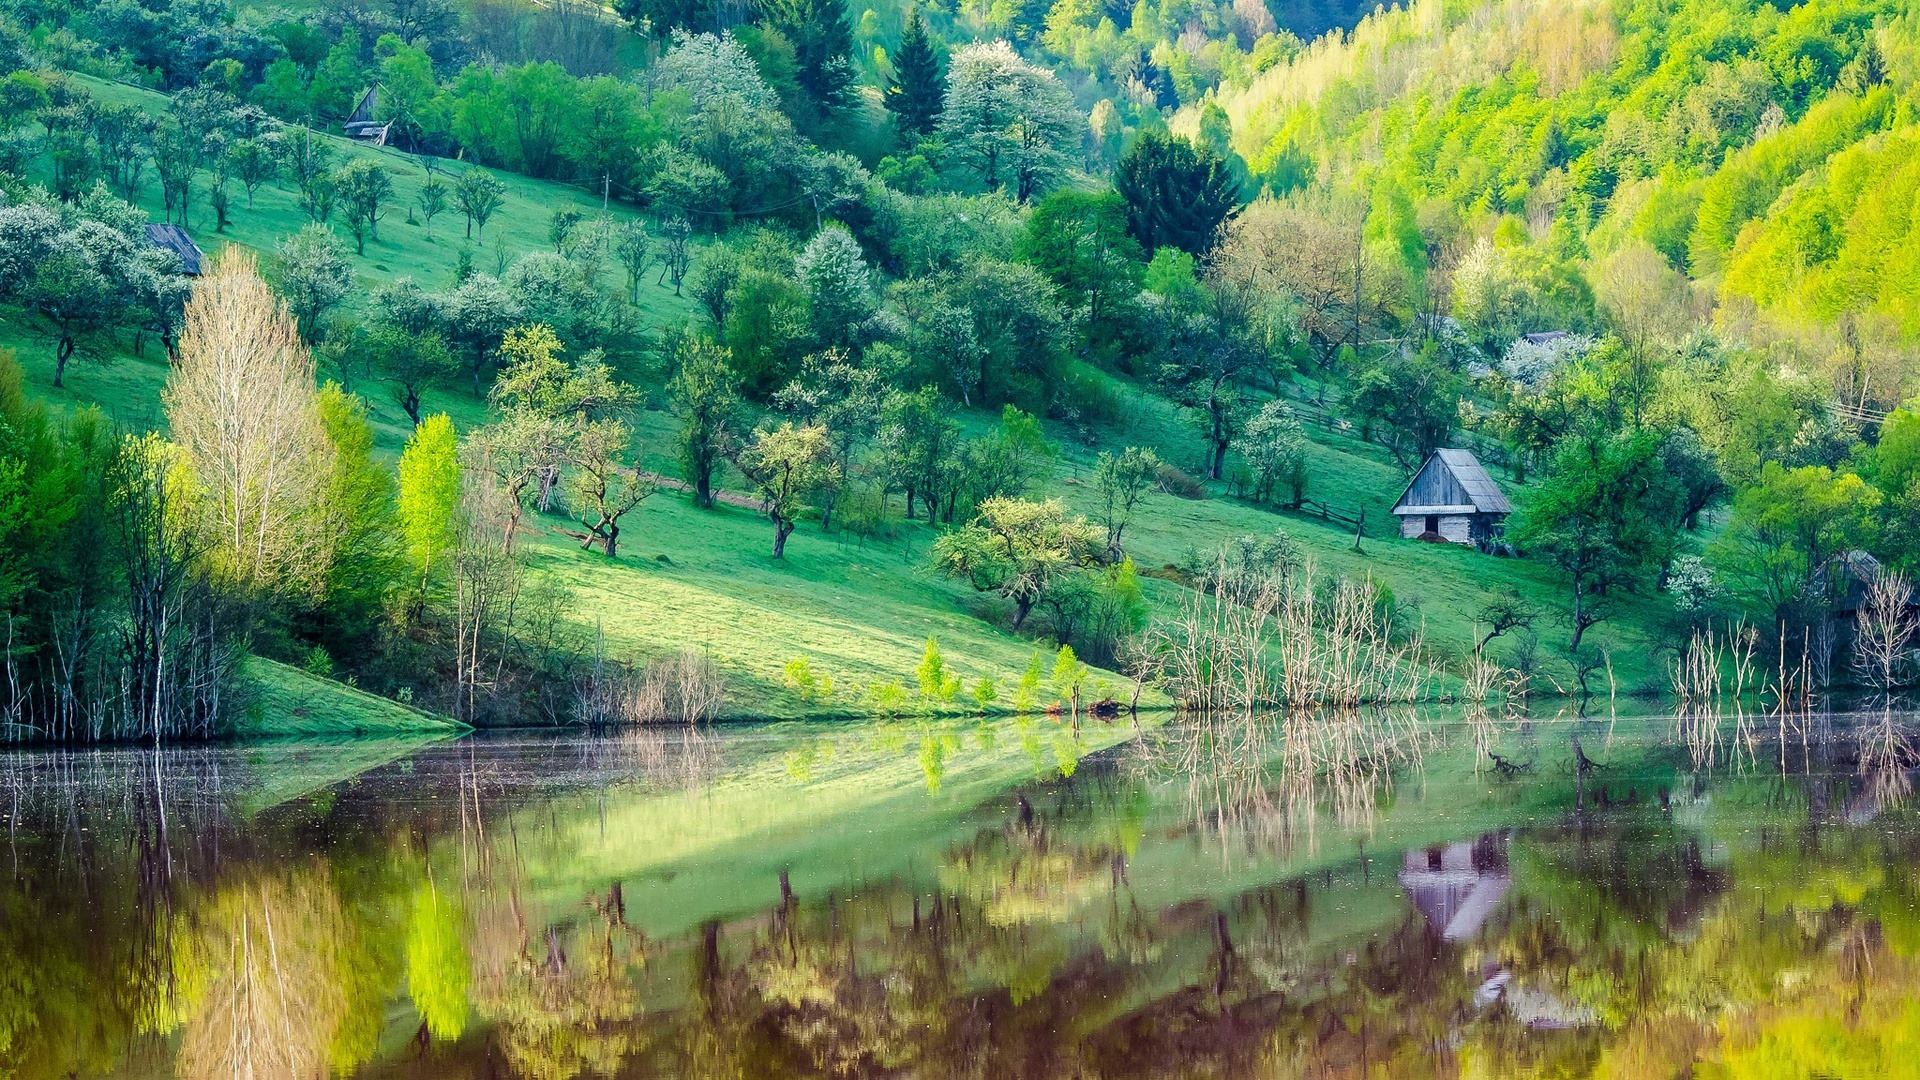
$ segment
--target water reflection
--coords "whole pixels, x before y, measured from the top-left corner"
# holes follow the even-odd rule
[[[739,1077],[1584,1076],[1746,1075],[1909,1076],[1920,1052],[1920,835],[1911,810],[1914,718],[1884,702],[1862,713],[1795,720],[1502,714],[1369,710],[1196,720],[1159,727],[1048,719],[630,734],[601,740],[476,739],[437,745],[13,753],[0,758],[10,853],[0,894],[0,1074],[19,1076]]]

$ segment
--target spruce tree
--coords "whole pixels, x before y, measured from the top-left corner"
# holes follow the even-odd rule
[[[1115,169],[1114,186],[1126,202],[1129,231],[1149,253],[1166,244],[1200,257],[1206,255],[1220,226],[1240,205],[1239,185],[1225,159],[1213,151],[1161,132],[1145,132],[1125,153]]]
[[[896,125],[903,142],[910,144],[918,138],[932,133],[944,108],[946,78],[920,12],[914,8],[893,60],[896,73],[885,95],[885,105],[895,116]]]
[[[796,81],[818,108],[825,112],[848,105],[852,99],[853,67],[851,62],[852,34],[846,15],[845,0],[764,0],[762,8],[767,26],[785,36],[793,46],[797,66]]]

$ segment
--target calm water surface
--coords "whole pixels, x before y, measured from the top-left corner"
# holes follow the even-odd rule
[[[1166,725],[936,722],[585,736],[0,755],[0,810],[8,818],[0,888],[0,1075],[238,1077],[784,1077],[1913,1076],[1920,1072],[1920,829],[1908,804],[1910,715],[1813,716],[1784,732],[1773,718],[1500,717],[1397,713]]]

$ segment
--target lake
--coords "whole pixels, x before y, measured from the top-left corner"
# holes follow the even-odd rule
[[[239,1077],[806,1077],[1913,1076],[1920,1073],[1920,832],[1909,803],[1908,714],[1625,716],[1602,707],[1583,716],[1394,711],[1148,724],[1035,718],[632,732],[618,735],[15,752],[0,755],[0,811],[8,816],[0,901],[0,1075]]]

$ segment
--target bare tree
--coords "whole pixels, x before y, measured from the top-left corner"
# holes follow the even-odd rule
[[[1909,666],[1909,651],[1915,628],[1915,619],[1912,611],[1913,589],[1906,579],[1887,570],[1873,575],[1858,613],[1853,650],[1853,666],[1860,679],[1886,692],[1903,682]]]

